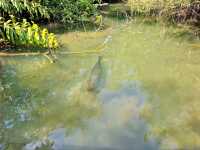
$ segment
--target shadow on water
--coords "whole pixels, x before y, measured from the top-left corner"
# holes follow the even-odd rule
[[[95,31],[97,28],[97,26],[90,22],[82,22],[82,23],[65,25],[57,23],[51,23],[44,26],[46,28],[51,32],[58,34],[62,34],[66,32],[81,31]]]

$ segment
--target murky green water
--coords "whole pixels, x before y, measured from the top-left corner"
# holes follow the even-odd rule
[[[199,99],[200,95],[200,49],[196,45],[200,42],[193,37],[184,33],[183,29],[162,25],[158,23],[150,24],[135,20],[131,22],[108,19],[104,20],[111,25],[103,31],[96,32],[92,31],[84,32],[80,31],[65,33],[58,35],[63,47],[60,51],[74,51],[84,52],[94,50],[99,51],[103,50],[103,53],[88,53],[65,55],[58,55],[59,60],[53,64],[44,56],[2,58],[4,65],[1,76],[0,103],[0,149],[18,150],[22,149],[29,150],[41,149],[70,150],[123,150],[143,149],[147,150],[185,148],[196,148],[200,146],[200,103]],[[98,62],[98,55],[102,55],[102,60]]]

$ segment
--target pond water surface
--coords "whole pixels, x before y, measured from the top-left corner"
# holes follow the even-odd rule
[[[105,22],[108,22],[109,27],[102,31],[77,31],[58,34],[58,37],[63,46],[59,52],[81,52],[81,54],[58,54],[56,63],[50,63],[46,57],[42,56],[35,56],[2,58],[4,64],[1,76],[0,99],[0,150],[22,150],[50,149],[59,150],[139,150],[147,150],[187,148],[198,148],[200,145],[200,89],[200,52],[198,39],[186,33],[183,29],[171,26],[167,26],[160,23],[147,23],[137,19],[128,22],[125,20],[118,20],[105,18]],[[92,50],[101,51],[101,53],[84,53]]]

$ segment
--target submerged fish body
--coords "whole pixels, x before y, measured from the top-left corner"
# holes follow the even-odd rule
[[[91,73],[88,80],[87,81],[87,90],[89,91],[96,92],[98,93],[103,87],[105,83],[105,74],[104,69],[101,62],[102,60],[102,56],[99,56],[98,59],[97,63],[96,63],[92,69]]]
[[[2,75],[3,69],[3,62],[4,61],[0,60],[0,77]]]
[[[4,91],[3,84],[2,86],[2,81],[4,70],[4,61],[0,59],[0,93]]]

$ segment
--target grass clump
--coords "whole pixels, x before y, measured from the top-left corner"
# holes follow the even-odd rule
[[[130,8],[132,12],[141,13],[147,15],[154,15],[160,17],[164,17],[164,19],[173,21],[174,22],[188,23],[192,24],[191,23],[196,25],[200,23],[200,1],[198,0],[128,0],[128,5]]]

